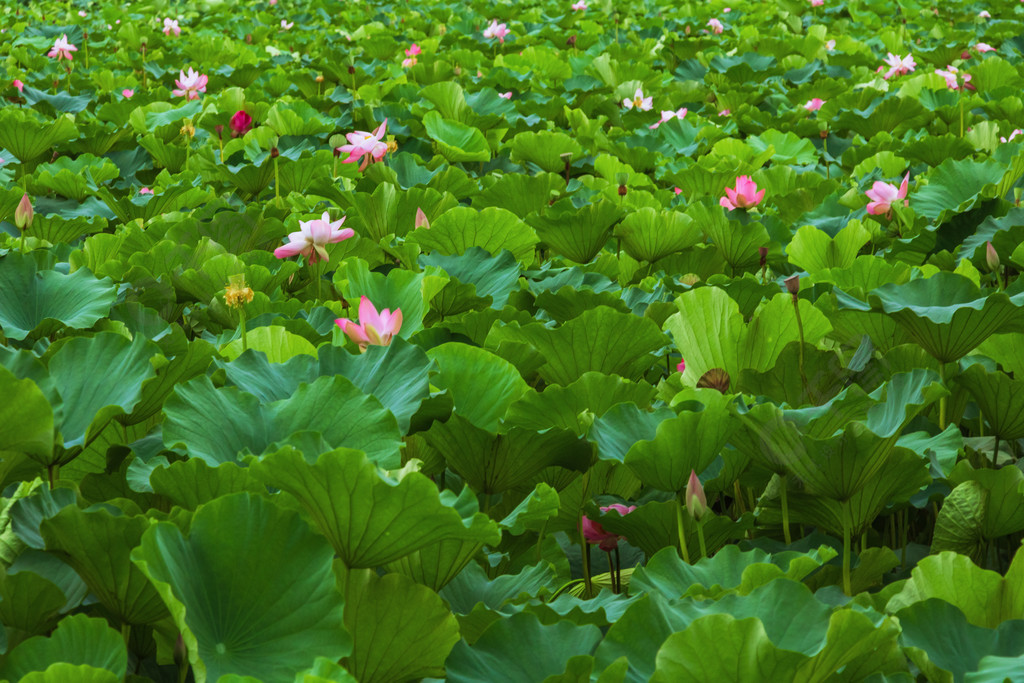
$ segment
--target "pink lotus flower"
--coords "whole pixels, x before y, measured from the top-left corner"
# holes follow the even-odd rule
[[[134,90],[130,89],[123,89],[121,95],[126,99],[130,99],[134,94]]]
[[[961,72],[954,66],[947,66],[947,70],[936,69],[935,73],[941,76],[945,79],[948,88],[954,90],[959,90],[961,86],[960,81],[962,78],[962,84],[965,89],[974,90],[974,86],[969,83],[972,75]]]
[[[809,112],[813,111],[817,111],[821,108],[825,101],[819,98],[813,98],[802,106]]]
[[[681,361],[677,364],[676,368],[677,372],[682,373],[684,372],[686,367],[685,360],[686,359],[681,359]]]
[[[288,22],[287,20],[283,19],[282,18],[280,25],[282,30],[289,30],[294,26],[294,22]]]
[[[16,79],[12,81],[12,86],[16,88],[19,92],[23,92],[24,84],[21,80],[17,79]]]
[[[892,53],[888,53],[884,61],[890,68],[883,74],[883,78],[887,80],[894,76],[903,75],[912,72],[916,69],[916,63],[911,53],[902,58]],[[879,73],[885,70],[885,66],[880,66],[877,70]]]
[[[404,51],[407,57],[402,62],[402,67],[409,67],[417,63],[417,55],[421,54],[421,49],[415,42],[410,47]]]
[[[986,10],[982,10],[978,15],[979,18],[991,18],[991,17],[990,13]]]
[[[243,136],[251,129],[253,121],[250,115],[244,110],[238,110],[231,118],[229,122],[233,138]]]
[[[189,67],[187,75],[184,71],[180,71],[180,78],[175,80],[177,89],[172,90],[172,95],[177,96],[187,96],[187,100],[192,100],[199,99],[199,93],[205,93],[208,80],[208,76],[199,74]]]
[[[728,109],[723,109],[718,112],[718,116],[722,117],[731,115],[731,111]]]
[[[681,194],[682,192],[681,188],[678,187],[674,187],[673,190],[674,194],[677,196]]]
[[[173,32],[175,36],[180,36],[181,30],[178,21],[170,18],[165,18],[163,21],[163,33],[168,36]]]
[[[686,487],[685,496],[685,504],[688,512],[694,519],[699,521],[707,511],[707,504],[706,497],[701,483],[695,471],[691,469],[691,473]]]
[[[507,91],[509,92],[499,93],[499,97],[504,99],[509,100],[512,98],[513,94],[511,91]]]
[[[681,120],[684,118],[688,111],[685,107],[675,111],[667,110],[661,110],[661,117],[659,121],[649,126],[649,129],[657,129],[662,124],[674,118]]]
[[[642,111],[650,111],[653,107],[653,97],[647,97],[645,99],[642,88],[638,87],[635,92],[633,98],[625,98],[622,103],[627,110],[632,109],[635,107]]]
[[[328,243],[336,243],[355,236],[354,229],[339,229],[346,217],[331,223],[329,214],[324,212],[321,218],[310,221],[300,221],[300,230],[289,234],[289,243],[275,249],[274,254],[277,258],[286,258],[298,255],[304,255],[310,263],[330,260],[325,248]]]
[[[829,52],[830,51],[834,50],[836,45],[836,40],[832,39],[826,42],[826,48]]]
[[[810,0],[810,3],[812,7],[819,7],[824,5],[824,0]]]
[[[708,21],[706,25],[711,28],[712,32],[715,34],[720,34],[724,31],[724,27],[720,20],[713,18]]]
[[[414,229],[424,228],[429,230],[430,226],[429,220],[422,208],[418,206],[414,220]]]
[[[138,193],[140,195],[150,195],[154,194],[152,190],[146,187],[141,187]]]
[[[371,159],[378,162],[386,154],[388,146],[384,139],[386,131],[387,119],[373,132],[357,131],[346,135],[349,144],[338,147],[338,152],[346,152],[350,155],[342,163],[353,163],[362,157],[366,157],[361,164],[360,169],[364,169]]]
[[[748,176],[741,176],[736,179],[735,188],[725,187],[726,197],[720,198],[720,205],[731,211],[737,208],[749,208],[755,206],[761,202],[765,193],[764,189],[758,191],[756,183]]]
[[[581,520],[581,529],[587,544],[599,544],[600,549],[608,552],[617,548],[621,536],[605,531],[599,522],[592,521],[584,515]],[[614,504],[599,508],[604,513],[614,509],[621,517],[635,510],[636,506],[627,506],[620,504]]]
[[[574,11],[585,11],[588,7],[585,0],[577,0],[579,1],[571,5],[571,9]]]
[[[976,51],[981,54],[988,52],[995,51],[996,49],[990,45],[983,42],[979,42],[973,46]]]
[[[87,13],[83,10],[79,10],[78,15],[82,18],[83,18],[87,17]]]
[[[403,321],[401,309],[396,309],[393,313],[387,308],[379,312],[366,296],[361,296],[359,308],[359,325],[348,319],[340,318],[334,321],[351,340],[358,344],[361,351],[365,351],[368,345],[389,346],[393,337],[399,333]]]
[[[1024,130],[1020,129],[1014,129],[1011,133],[1009,137],[1000,137],[1000,142],[1005,143],[1011,141],[1018,135],[1024,134]]]
[[[60,38],[55,40],[54,45],[46,55],[52,58],[56,57],[58,61],[63,58],[70,61],[73,59],[71,52],[77,51],[77,47],[69,43],[66,33]]]
[[[900,199],[904,199],[904,206],[908,205],[909,201],[905,199],[908,192],[909,172],[903,180],[899,188],[891,184],[878,181],[874,182],[871,189],[866,191],[867,197],[872,200],[867,206],[867,212],[872,215],[884,215],[891,217],[892,204]]]
[[[489,26],[483,31],[483,37],[489,39],[498,38],[500,43],[504,43],[504,39],[509,33],[506,23],[500,23],[496,20],[493,20]]]

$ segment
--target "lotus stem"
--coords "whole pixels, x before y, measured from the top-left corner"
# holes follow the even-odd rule
[[[780,475],[781,488],[780,493],[784,539],[787,546],[792,543],[789,521],[788,499],[787,482],[787,475]]]
[[[124,643],[125,643],[126,648],[130,653],[130,641],[131,625],[127,622],[123,622],[121,626],[121,631]]]
[[[704,533],[703,530],[703,521],[698,519],[696,523],[698,539],[702,558],[707,558],[708,556]]]
[[[843,514],[843,547],[842,570],[843,589],[845,594],[852,597],[852,590],[850,564],[851,564],[851,531],[849,519],[849,501],[842,502]]]
[[[618,592],[616,585],[614,568],[612,554],[612,550],[605,550],[605,554],[606,553],[609,571],[609,575],[612,591],[612,592],[617,594]]]
[[[622,593],[621,570],[621,557],[619,547],[616,545],[614,552],[615,556],[615,587],[616,585],[615,593]]]
[[[901,556],[901,568],[906,568],[906,548],[908,540],[907,535],[907,510],[903,508],[900,512],[899,526],[900,530]]]
[[[860,552],[863,553],[868,547],[868,533],[866,529],[862,534],[860,544]]]
[[[805,373],[804,362],[804,346],[805,340],[801,314],[799,308],[798,288],[797,291],[792,291],[791,295],[795,313],[799,338],[798,359],[799,371],[805,393],[810,394],[808,381]],[[800,287],[797,283],[796,288]]]
[[[585,591],[587,597],[591,596],[593,591],[591,575],[590,554],[590,547],[586,540],[582,530],[582,522],[580,528],[581,554],[581,560],[584,583]]]
[[[984,437],[984,415],[979,408],[979,437]]]
[[[280,190],[279,171],[279,157],[275,156],[273,160],[274,164],[275,203],[278,208],[281,208]]]
[[[960,137],[963,138],[964,136],[964,110],[963,97],[961,94],[959,98],[959,113],[960,133]]]
[[[247,340],[246,317],[244,310],[244,308],[239,308],[239,314],[240,324],[239,324],[242,343],[243,352],[247,350]]]
[[[682,558],[687,565],[691,562],[686,541],[683,517],[683,511],[684,503],[682,497],[677,499],[676,515],[678,539]]]
[[[940,431],[944,431],[946,427],[946,417],[947,397],[942,395],[939,400],[939,425]],[[940,361],[938,375],[939,373],[940,383],[944,385],[944,363]]]
[[[50,489],[53,490],[54,488],[55,481],[59,479],[59,468],[56,464],[51,464],[47,466]]]
[[[994,437],[994,446],[992,459],[992,463],[993,467],[998,467],[998,457],[999,453],[1000,439],[998,433]]]
[[[737,511],[737,518],[746,512],[745,504],[738,479],[733,482],[734,492],[734,498]]]

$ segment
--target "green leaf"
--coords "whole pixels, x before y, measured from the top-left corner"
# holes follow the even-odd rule
[[[7,368],[0,366],[0,394],[6,398],[0,406],[0,442],[3,452],[28,454],[43,463],[51,462],[54,442],[54,420],[53,411],[48,400],[36,383],[29,379],[19,379]]]
[[[74,117],[66,113],[51,121],[40,122],[40,117],[36,112],[16,107],[5,107],[0,113],[0,147],[8,150],[23,163],[34,160],[49,151],[57,144],[69,141],[77,137],[79,132],[74,122]]]
[[[51,664],[44,672],[33,672],[20,679],[20,683],[120,683],[123,679],[112,672],[87,665],[77,665],[66,663]]]
[[[632,257],[640,261],[653,262],[694,245],[701,241],[701,232],[690,217],[683,213],[668,211],[658,211],[650,207],[644,207],[629,214],[615,229],[615,234],[622,238],[621,247]]]
[[[124,640],[118,632],[109,627],[105,620],[78,614],[64,618],[49,637],[37,636],[24,641],[9,653],[0,669],[0,676],[12,680],[18,680],[32,672],[44,672],[53,663],[62,662],[74,665],[85,665],[105,670],[122,679],[127,671],[128,658]]]
[[[577,208],[571,199],[565,199],[540,212],[526,216],[526,220],[536,231],[541,242],[559,254],[574,262],[583,264],[588,263],[601,251],[612,235],[612,229],[622,216],[622,210],[612,202],[604,198]]]
[[[405,339],[423,329],[423,318],[427,311],[429,302],[447,284],[447,276],[435,269],[417,273],[397,268],[389,271],[387,275],[370,270],[368,263],[361,259],[347,259],[335,273],[334,282],[348,302],[350,311],[354,313],[358,310],[361,296],[366,296],[379,311],[386,308],[395,311],[401,308],[403,315],[403,323],[398,335]],[[434,231],[433,226],[430,231],[418,231],[414,234]]]
[[[562,131],[524,131],[515,135],[510,142],[511,160],[518,163],[524,162],[531,162],[548,172],[558,173],[563,171],[566,164],[562,155],[570,155],[570,162],[577,160],[583,156],[583,148],[577,140]]]
[[[492,308],[501,309],[506,305],[510,293],[517,288],[520,274],[520,265],[509,252],[503,251],[496,257],[491,257],[487,251],[478,247],[472,247],[463,254],[456,256],[449,256],[436,253],[421,256],[419,262],[423,265],[436,267],[462,283],[475,285],[475,296],[492,298]]]
[[[175,505],[188,510],[195,510],[204,504],[230,494],[245,491],[261,493],[266,489],[253,479],[248,470],[235,463],[227,462],[213,468],[200,458],[193,458],[188,460],[174,462],[165,467],[155,467],[149,478],[154,493],[165,496]]]
[[[433,591],[398,574],[389,574],[379,577],[370,569],[346,569],[339,563],[335,564],[346,597],[345,626],[352,634],[354,643],[353,652],[344,661],[345,666],[362,683],[386,683],[444,676],[446,658],[459,639],[458,622],[438,595]]]
[[[957,214],[966,213],[980,198],[990,198],[996,195],[996,188],[1006,172],[1006,167],[992,159],[987,159],[983,161],[947,159],[928,174],[928,184],[909,195],[909,200],[916,213],[927,218],[930,224],[938,226]]]
[[[525,428],[540,431],[553,427],[570,430],[581,436],[588,432],[593,418],[598,418],[618,403],[632,403],[641,408],[647,408],[654,396],[654,388],[644,383],[633,383],[615,375],[596,372],[587,372],[569,386],[548,385],[542,393],[528,392],[511,405],[506,416],[506,423]]]
[[[276,325],[266,325],[248,331],[247,336],[248,347],[255,352],[263,352],[270,363],[283,363],[299,355],[316,356],[317,352],[313,344],[303,337]],[[230,360],[236,360],[243,352],[243,339],[239,338],[227,344],[220,350],[220,354]]]
[[[487,680],[491,683],[517,683],[521,681],[541,681],[550,676],[563,673],[566,661],[574,656],[591,654],[601,639],[600,629],[593,625],[578,626],[569,621],[561,621],[548,625],[543,625],[535,614],[523,612],[499,620],[492,624],[471,647],[461,640],[452,651],[447,663],[447,679],[453,683],[464,683]]]
[[[439,497],[437,487],[426,477],[415,472],[408,474],[397,484],[381,475],[377,467],[360,452],[343,449],[322,454],[313,464],[293,449],[284,449],[253,465],[253,476],[294,496],[309,513],[348,568],[373,567],[395,560],[441,540],[466,540],[482,543],[497,543],[501,536],[496,524],[484,515],[474,513],[465,519],[451,505],[453,501]]]
[[[197,683],[218,680],[222,674],[254,675],[267,682],[291,682],[296,674],[312,665],[317,656],[337,659],[351,653],[351,641],[342,624],[343,600],[337,589],[331,567],[334,552],[323,538],[313,532],[296,512],[282,510],[264,499],[245,492],[221,497],[199,508],[193,518],[187,538],[174,524],[164,521],[151,526],[132,555],[132,561],[152,580],[181,631]]]
[[[989,431],[1003,440],[1012,441],[1024,437],[1024,380],[1014,379],[1002,372],[988,372],[981,364],[973,364],[958,376],[956,381],[968,391],[977,404]]]
[[[832,238],[826,232],[812,226],[804,226],[797,231],[787,248],[790,263],[807,271],[813,275],[825,269],[834,268],[848,269],[852,266],[861,247],[869,241],[870,233],[857,221],[851,221]]]
[[[444,118],[437,111],[429,111],[423,118],[423,124],[427,134],[436,144],[439,152],[450,162],[486,162],[490,160],[491,154],[490,148],[484,135],[477,128]]]
[[[528,386],[514,366],[503,359],[484,349],[459,343],[446,343],[427,351],[427,356],[437,364],[439,371],[432,379],[432,383],[440,389],[450,391],[455,403],[454,412],[481,429],[495,431],[499,422],[505,415],[509,406],[517,400],[528,390]]]
[[[459,206],[448,210],[431,223],[430,229],[414,231],[407,237],[407,241],[418,244],[426,251],[435,251],[442,254],[457,255],[465,253],[473,247],[480,247],[496,257],[504,250],[510,251],[516,259],[526,264],[532,263],[534,246],[538,241],[534,231],[514,214],[504,209],[491,207],[478,212],[471,208]]]
[[[108,278],[98,280],[87,270],[81,268],[68,276],[53,270],[37,271],[36,263],[32,257],[13,252],[7,254],[0,263],[0,324],[6,337],[16,340],[47,335],[65,326],[77,329],[88,328],[107,315],[116,298],[116,289]]]

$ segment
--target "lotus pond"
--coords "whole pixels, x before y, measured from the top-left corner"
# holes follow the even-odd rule
[[[66,2],[5,3],[0,61],[0,682],[272,683],[449,681],[486,683],[1024,681],[1024,207],[1024,3],[901,0],[400,2]]]

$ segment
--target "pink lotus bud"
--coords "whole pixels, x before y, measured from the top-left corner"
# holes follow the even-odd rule
[[[695,520],[699,521],[707,511],[707,503],[705,494],[701,483],[695,471],[691,469],[691,474],[688,481],[685,492],[685,504],[688,512]]]
[[[229,122],[232,132],[232,137],[239,137],[245,134],[251,129],[253,121],[250,115],[243,110],[238,110],[231,118]]]
[[[16,208],[15,213],[15,223],[18,228],[22,230],[30,229],[34,216],[34,210],[30,199],[26,192],[23,196]]]
[[[986,263],[990,271],[997,273],[1000,267],[1000,258],[991,241],[987,241],[986,244]]]
[[[17,79],[15,79],[12,83],[13,87],[15,87],[19,92],[23,92],[24,84],[21,80]]]
[[[677,364],[676,368],[677,372],[682,373],[684,372],[686,367],[685,360],[686,359],[681,359],[679,363]]]
[[[430,225],[428,218],[421,208],[418,207],[415,216],[414,229],[422,228],[429,229]]]

